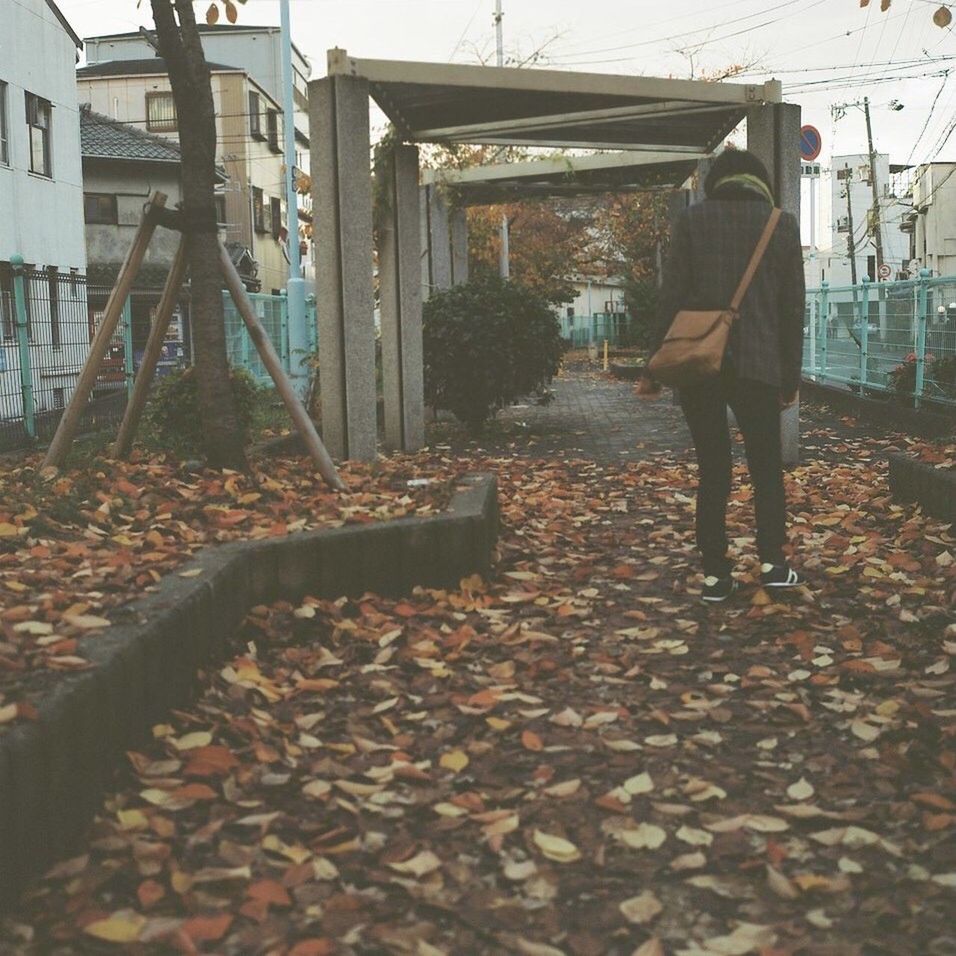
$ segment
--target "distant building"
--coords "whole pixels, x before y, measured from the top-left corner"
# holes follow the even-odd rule
[[[908,233],[914,266],[927,268],[936,276],[956,276],[956,163],[930,163],[918,167],[913,175],[912,197],[913,209],[904,226],[904,231]]]
[[[101,312],[140,224],[143,208],[152,193],[159,191],[167,196],[167,209],[174,209],[182,199],[180,151],[174,142],[92,111],[86,104],[80,110],[80,121],[89,302],[92,315]],[[178,232],[160,227],[155,230],[136,278],[130,298],[134,367],[138,366],[171,264],[181,238]],[[188,297],[184,294],[171,322],[164,353],[160,362],[160,372],[187,363],[190,353]],[[123,356],[117,351],[110,361],[121,365]],[[219,204],[220,223],[225,215],[224,202]],[[217,174],[221,186],[226,178],[223,169]]]
[[[831,167],[831,229],[828,247],[817,250],[807,261],[807,285],[817,287],[825,279],[831,287],[850,285],[854,271],[850,260],[849,247],[850,221],[852,217],[857,283],[867,276],[874,282],[878,279],[877,270],[870,159],[868,154],[833,156]],[[876,154],[876,172],[879,195],[879,215],[884,263],[890,267],[890,279],[906,277],[911,255],[909,242],[899,230],[913,208],[907,200],[893,192],[891,174],[898,168],[890,166],[888,154]]]
[[[277,27],[200,27],[204,50],[210,63],[219,150],[217,158],[229,177],[221,190],[227,241],[235,262],[254,263],[258,282],[246,284],[255,291],[276,292],[284,288],[288,276],[287,235],[288,218],[285,208],[280,42]],[[86,42],[88,64],[77,71],[79,102],[90,103],[94,111],[178,143],[175,107],[164,61],[156,55],[144,37],[137,33],[89,38]],[[294,50],[297,169],[309,169],[306,83],[310,64]],[[311,232],[310,198],[302,195],[293,217],[301,244]],[[305,278],[313,276],[309,267]]]
[[[82,43],[52,0],[0,0],[0,251],[0,419],[16,419],[23,415],[13,297],[12,257],[20,255],[28,267],[25,302],[35,404],[38,412],[62,406],[68,398],[90,344],[83,276],[86,267],[78,112],[75,96],[75,66]]]

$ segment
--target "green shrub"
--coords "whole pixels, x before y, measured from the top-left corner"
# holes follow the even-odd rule
[[[147,424],[156,432],[163,447],[181,455],[201,456],[203,445],[195,370],[191,367],[160,379],[153,392],[146,412]],[[230,377],[242,428],[246,434],[253,422],[257,406],[257,398],[261,390],[250,373],[243,369],[231,368]]]
[[[477,430],[502,407],[543,388],[555,374],[566,345],[560,337],[560,325],[548,299],[520,284],[484,274],[470,282],[433,294],[425,304],[423,326],[425,393],[427,402],[434,407],[449,410],[472,430]]]

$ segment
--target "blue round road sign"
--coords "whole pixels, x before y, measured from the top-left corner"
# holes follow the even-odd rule
[[[804,161],[810,162],[814,160],[819,156],[822,146],[822,140],[821,135],[818,129],[811,125],[804,125],[800,131],[800,154]]]

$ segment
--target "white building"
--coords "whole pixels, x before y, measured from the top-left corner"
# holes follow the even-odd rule
[[[868,154],[833,156],[830,180],[831,192],[830,198],[831,220],[828,246],[808,255],[806,272],[807,286],[815,289],[825,279],[832,287],[850,285],[854,271],[849,254],[850,220],[853,225],[856,281],[860,283],[865,275],[877,282],[875,230],[873,226],[873,194],[871,182],[870,159]],[[891,176],[892,168],[887,154],[876,154],[876,169],[879,203],[879,215],[884,264],[890,267],[890,279],[905,278],[911,256],[909,242],[900,229],[912,209],[908,201],[894,194]]]
[[[935,276],[956,276],[956,163],[930,163],[918,167],[914,175],[912,191],[913,210],[906,227],[912,238],[911,251],[915,266],[928,268]]]
[[[38,413],[64,403],[88,350],[89,338],[84,285],[81,277],[86,265],[79,121],[75,82],[76,53],[83,45],[52,0],[0,0],[0,165],[0,413],[0,418],[10,421],[24,415],[13,301],[13,257],[21,256],[27,267],[26,313],[35,402]]]

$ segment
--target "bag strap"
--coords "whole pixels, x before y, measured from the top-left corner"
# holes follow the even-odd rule
[[[773,208],[771,213],[733,298],[730,305],[730,310],[735,311],[739,309],[765,253],[776,226],[781,216],[781,209]]]

